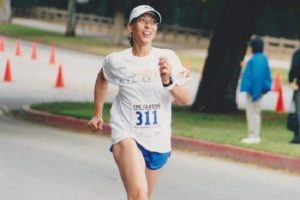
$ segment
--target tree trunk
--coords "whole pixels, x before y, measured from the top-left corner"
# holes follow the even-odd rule
[[[69,0],[68,5],[68,15],[66,31],[65,36],[69,36],[73,37],[77,34],[75,34],[76,26],[76,0]]]
[[[218,24],[211,40],[208,52],[208,56],[205,62],[201,83],[200,83],[195,101],[190,109],[195,112],[218,113],[232,113],[237,111],[236,96],[236,91],[240,73],[240,64],[244,57],[247,47],[247,42],[254,32],[259,19],[265,6],[266,0],[224,0]]]
[[[124,31],[125,17],[123,11],[119,9],[117,9],[116,12],[114,19],[114,24],[112,30],[112,41],[114,45],[121,45],[122,41],[123,31]]]
[[[11,21],[11,1],[9,0],[0,0],[0,23],[10,23]]]

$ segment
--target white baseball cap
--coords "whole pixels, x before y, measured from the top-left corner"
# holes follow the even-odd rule
[[[153,13],[157,21],[157,23],[161,23],[162,19],[160,13],[150,6],[148,5],[142,5],[135,7],[131,12],[129,19],[129,23],[131,23],[133,19],[134,19],[140,16],[145,13]]]

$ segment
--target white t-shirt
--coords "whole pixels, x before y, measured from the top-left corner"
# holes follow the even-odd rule
[[[172,97],[169,91],[164,88],[162,84],[158,65],[160,57],[167,57],[172,70],[172,78],[175,83],[183,84],[182,78],[178,78],[185,69],[176,55],[173,51],[165,49],[152,48],[150,54],[144,57],[137,57],[132,54],[132,48],[119,52],[113,53],[105,57],[103,65],[103,70],[106,80],[119,87],[119,91],[113,102],[110,114],[110,123],[112,131],[112,145],[126,138],[132,138],[145,148],[150,151],[163,153],[171,150],[171,111]]]

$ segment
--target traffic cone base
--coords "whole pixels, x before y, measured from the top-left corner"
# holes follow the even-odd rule
[[[276,105],[276,112],[284,112],[284,108],[283,97],[282,90],[279,91],[277,102]]]

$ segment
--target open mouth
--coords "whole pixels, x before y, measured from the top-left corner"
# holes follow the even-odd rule
[[[149,37],[150,35],[151,37],[151,32],[149,31],[143,31],[143,36]]]

